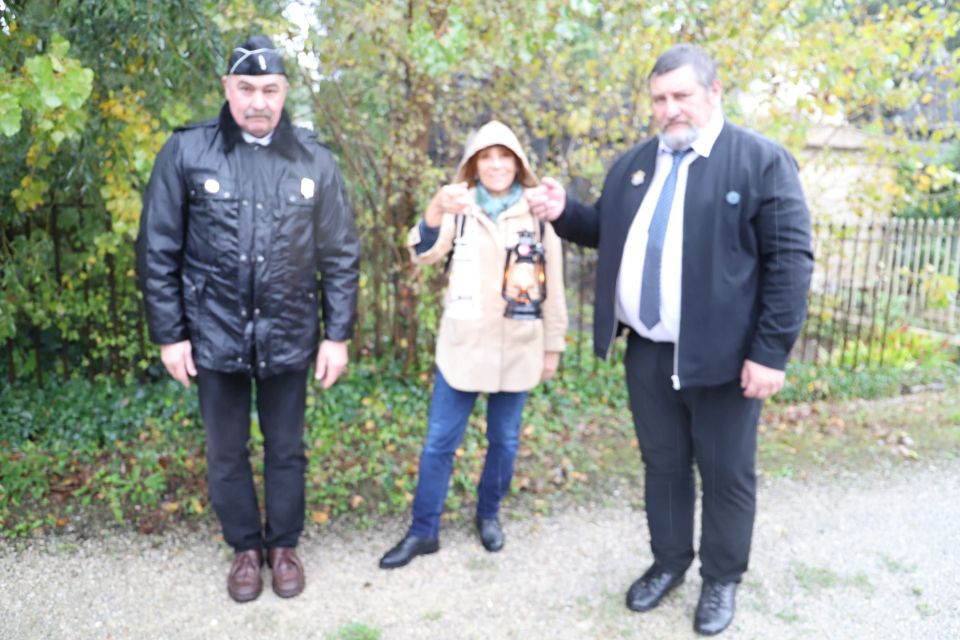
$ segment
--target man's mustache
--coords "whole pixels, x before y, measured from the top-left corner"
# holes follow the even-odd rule
[[[244,113],[245,118],[258,117],[263,117],[270,118],[273,114],[272,110],[268,109],[247,109]]]

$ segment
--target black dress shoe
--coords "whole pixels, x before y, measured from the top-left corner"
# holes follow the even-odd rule
[[[713,580],[705,579],[703,583],[700,596],[695,615],[694,626],[695,631],[702,635],[716,635],[723,631],[733,620],[735,609],[735,594],[737,586],[737,582],[721,582]]]
[[[496,552],[502,549],[504,542],[504,537],[500,522],[496,517],[492,518],[483,518],[476,516],[476,526],[482,543],[485,549],[490,552]]]
[[[661,600],[671,591],[681,584],[684,579],[684,574],[666,571],[655,563],[637,580],[629,588],[626,598],[626,604],[629,609],[639,612],[649,611],[658,605]]]
[[[404,566],[417,556],[434,553],[439,550],[439,540],[436,538],[419,538],[414,536],[408,535],[382,557],[379,562],[380,569],[389,569],[398,568]]]

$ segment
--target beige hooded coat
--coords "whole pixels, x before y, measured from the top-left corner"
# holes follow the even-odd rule
[[[425,252],[417,256],[414,248],[420,241],[419,224],[409,231],[408,243],[414,263],[434,264],[454,250],[437,341],[436,362],[445,379],[455,390],[480,392],[525,391],[535,387],[542,373],[545,351],[563,352],[567,322],[561,242],[549,223],[545,224],[542,242],[545,250],[547,295],[542,304],[542,320],[517,320],[504,317],[506,303],[502,296],[502,284],[507,248],[516,245],[519,230],[527,230],[540,237],[539,223],[529,210],[526,200],[522,197],[516,204],[499,214],[495,223],[477,204],[466,213],[461,238],[455,243],[457,215],[443,215],[437,242]],[[540,182],[532,170],[517,138],[507,126],[497,121],[491,121],[482,127],[469,139],[454,182],[465,182],[468,162],[477,152],[494,145],[501,145],[511,150],[520,160],[518,178],[524,187],[534,187]],[[464,307],[462,297],[456,291],[470,299]],[[475,189],[471,187],[470,194],[473,202]]]

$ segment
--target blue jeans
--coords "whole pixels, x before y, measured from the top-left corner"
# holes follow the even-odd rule
[[[420,459],[418,483],[413,505],[412,523],[408,533],[419,538],[435,538],[439,536],[441,514],[447,493],[455,452],[462,440],[469,417],[479,393],[460,391],[451,387],[437,369],[429,413],[427,439]],[[518,446],[522,411],[529,392],[524,392],[494,392],[488,395],[487,422],[487,434],[488,447],[483,471],[478,487],[477,516],[485,518],[497,517],[501,500],[509,488]]]

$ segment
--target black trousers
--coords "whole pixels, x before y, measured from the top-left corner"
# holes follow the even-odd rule
[[[723,385],[673,390],[670,377],[673,369],[673,343],[653,343],[631,332],[628,341],[625,366],[631,408],[645,472],[645,503],[654,560],[668,571],[684,572],[694,559],[695,478],[693,467],[694,461],[700,473],[702,488],[701,538],[699,551],[702,577],[724,581],[738,581],[747,569],[756,505],[756,472],[757,427],[762,401],[743,397],[738,380]]]
[[[304,477],[306,462],[303,431],[307,370],[291,372],[256,380],[256,398],[260,429],[264,438],[264,471],[266,523],[262,524],[249,457],[251,393],[252,378],[245,374],[228,374],[200,368],[198,378],[199,405],[206,434],[209,495],[226,540],[237,552],[253,549],[296,546],[304,525],[305,498]]]

